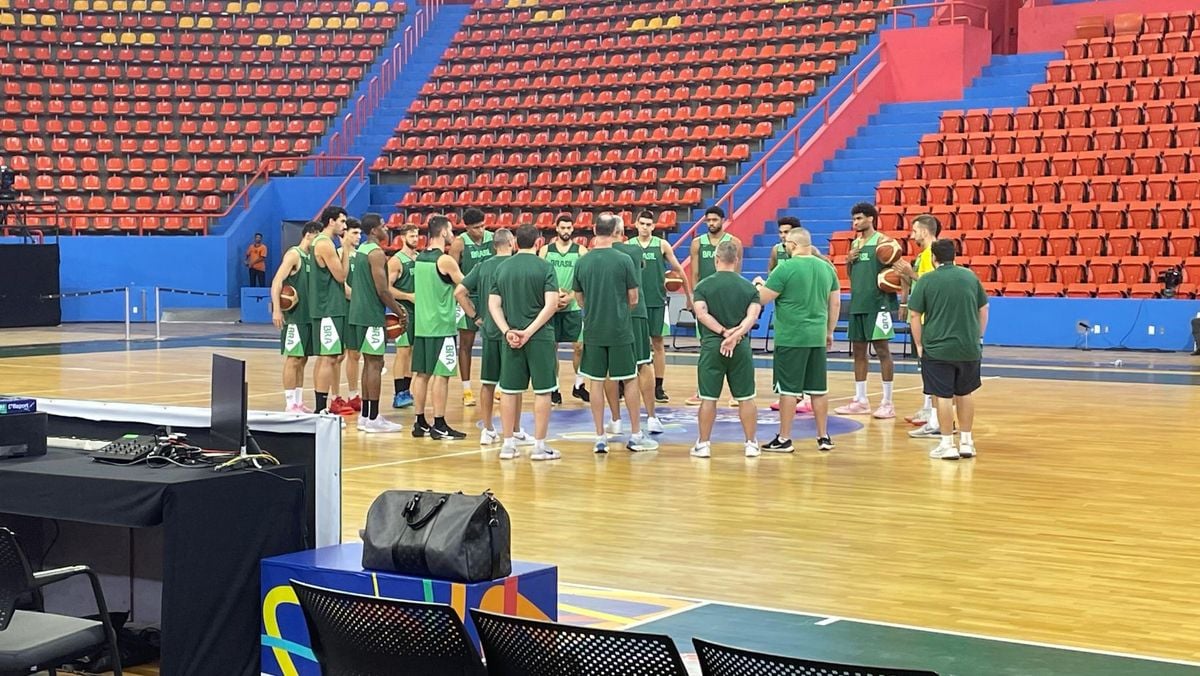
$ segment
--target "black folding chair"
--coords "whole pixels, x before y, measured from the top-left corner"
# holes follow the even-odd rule
[[[938,676],[935,672],[902,669],[867,667],[809,660],[757,652],[731,647],[693,638],[704,676]]]
[[[325,676],[483,676],[487,673],[457,613],[448,605],[372,597],[328,589],[290,580],[300,602],[309,632],[312,649]]]
[[[107,648],[112,660],[114,676],[121,676],[120,656],[116,641],[116,634],[111,622],[98,577],[86,566],[78,565],[33,573],[14,534],[6,528],[0,528],[0,676],[27,674],[45,670],[54,676],[58,667],[93,653],[99,648]],[[32,595],[43,587],[78,575],[87,575],[94,593],[100,621],[91,620],[36,611],[15,610],[19,599]]]
[[[471,614],[482,643],[490,676],[609,676],[617,674],[624,676],[687,676],[687,672],[676,646],[669,636],[585,628],[495,614],[472,609]]]

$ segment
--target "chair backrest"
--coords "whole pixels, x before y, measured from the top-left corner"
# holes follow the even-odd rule
[[[484,676],[486,671],[456,612],[448,605],[372,597],[326,589],[291,580],[303,610],[310,636],[311,646],[325,676],[391,676],[401,673],[412,676]]]
[[[18,599],[32,590],[32,574],[27,560],[13,532],[0,526],[0,632],[7,629],[15,610]]]
[[[877,668],[815,661],[756,652],[717,644],[693,638],[703,675],[708,676],[937,676],[935,672],[887,668]]]
[[[489,613],[472,609],[471,614],[482,643],[490,676],[606,676],[610,674],[636,674],[640,676],[687,676],[687,670],[674,643],[668,636],[577,627]]]

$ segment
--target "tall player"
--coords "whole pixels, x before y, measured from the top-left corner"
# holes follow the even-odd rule
[[[856,235],[847,258],[850,282],[850,319],[848,333],[854,363],[855,395],[849,404],[835,409],[835,413],[842,415],[861,415],[872,414],[866,388],[869,365],[868,349],[873,348],[878,355],[883,385],[883,401],[873,414],[876,419],[888,419],[896,417],[893,402],[894,367],[889,341],[894,335],[890,315],[898,310],[897,295],[879,291],[877,276],[885,267],[876,259],[876,246],[886,238],[876,230],[877,209],[869,203],[858,203],[851,208],[852,226]]]
[[[638,284],[638,304],[634,307],[631,317],[634,341],[633,348],[637,371],[637,385],[647,416],[646,430],[652,434],[660,434],[665,430],[655,414],[654,379],[651,332],[646,296],[642,282],[645,263],[642,248],[635,243],[625,241],[625,231],[623,221],[620,216],[616,216],[617,221],[613,247],[629,256],[634,265]],[[613,415],[609,434],[621,434],[617,382],[611,382],[606,385],[606,393]],[[639,416],[640,412],[633,409],[630,416]]]
[[[449,378],[457,373],[458,357],[455,340],[456,327],[454,289],[464,278],[456,261],[446,251],[453,236],[449,219],[442,215],[430,216],[427,227],[428,248],[418,255],[414,267],[415,321],[413,356],[413,394],[416,416],[412,432],[414,437],[428,436],[434,440],[466,438],[466,434],[449,427],[444,418],[446,409]],[[426,418],[426,403],[431,404],[435,422],[430,426]]]
[[[361,412],[362,404],[359,379],[361,368],[360,354],[356,345],[346,344],[342,359],[342,366],[344,366],[348,388],[347,398],[343,400],[337,394],[340,387],[340,378],[331,391],[335,396],[334,401],[331,405],[331,412],[347,415]],[[342,237],[339,252],[347,276],[345,288],[348,299],[352,297],[353,272],[356,262],[356,253],[363,236],[363,228],[359,219],[348,215],[346,229]]]
[[[633,243],[641,247],[644,263],[640,293],[645,296],[654,364],[654,384],[653,397],[656,402],[667,403],[669,398],[664,389],[664,382],[666,369],[664,335],[670,333],[666,317],[665,266],[669,267],[683,281],[687,307],[692,308],[692,289],[683,270],[672,249],[665,240],[654,235],[655,215],[649,211],[642,211],[636,216],[637,236]]]
[[[555,238],[540,249],[539,255],[549,262],[555,271],[560,293],[556,312],[551,321],[556,344],[571,343],[573,348],[572,364],[575,377],[572,396],[587,403],[591,400],[583,377],[579,372],[581,355],[582,313],[572,290],[576,266],[581,257],[587,253],[587,246],[571,241],[575,230],[571,214],[563,213],[557,217],[555,228]],[[552,403],[558,405],[562,403],[561,393],[557,389],[552,395]]]
[[[308,357],[315,354],[312,338],[312,328],[308,311],[308,279],[311,272],[311,257],[310,252],[312,240],[322,229],[321,224],[312,220],[303,226],[300,243],[285,252],[271,284],[272,317],[275,327],[281,331],[281,352],[285,357],[282,377],[285,390],[286,411],[292,413],[313,413],[303,402],[303,379]],[[295,289],[297,297],[296,304],[287,312],[280,310],[280,296],[282,288],[286,284]]]
[[[346,272],[332,240],[344,233],[347,215],[343,207],[329,206],[324,209],[320,217],[322,231],[312,240],[313,265],[309,278],[308,291],[309,299],[308,308],[315,340],[316,362],[314,368],[314,386],[317,411],[327,411],[330,388],[338,378],[338,358],[342,354],[345,335],[345,320],[348,304],[344,288]]]
[[[484,228],[484,213],[477,208],[468,208],[463,212],[462,219],[466,231],[452,240],[449,254],[459,267],[463,275],[469,274],[473,267],[494,255],[492,243],[494,235]],[[463,394],[463,405],[468,407],[477,405],[472,387],[472,354],[477,328],[465,319],[460,307],[456,313],[459,338],[459,356]],[[476,308],[481,307],[481,299],[476,296],[471,299]]]
[[[353,289],[348,310],[349,345],[353,345],[363,358],[362,382],[364,397],[362,401],[362,414],[359,418],[358,430],[370,433],[388,433],[401,431],[404,427],[387,421],[380,413],[381,376],[386,354],[385,309],[398,316],[406,315],[392,294],[391,287],[387,282],[386,257],[379,244],[387,239],[387,229],[379,214],[369,213],[362,217],[362,227],[368,234],[367,242],[355,251],[355,262],[348,281]]]
[[[792,216],[779,217],[777,224],[780,239],[780,243],[772,247],[770,253],[768,261],[768,275],[773,271],[779,263],[793,257],[788,247],[788,233],[801,226],[799,219]],[[811,400],[806,396],[800,396],[794,413],[800,414],[812,412]],[[771,405],[771,410],[778,411],[781,405],[777,401]]]
[[[464,311],[467,318],[474,318],[482,330],[480,375],[480,416],[482,427],[480,446],[486,446],[501,442],[501,434],[494,429],[494,395],[501,378],[501,359],[504,334],[500,331],[486,305],[476,306],[471,298],[487,298],[485,291],[491,288],[500,265],[508,262],[511,257],[514,238],[510,230],[502,228],[494,233],[493,244],[496,255],[473,267],[457,286],[454,293],[456,300]]]
[[[904,261],[899,261],[895,267],[903,276],[906,289],[906,296],[910,295],[913,286],[919,278],[935,269],[931,246],[937,239],[940,233],[940,223],[933,215],[918,215],[911,224],[912,240],[921,250],[913,266]],[[923,406],[916,414],[906,420],[920,428],[909,432],[912,438],[939,438],[941,435],[936,402],[929,392],[925,392]]]
[[[716,206],[707,209],[704,216],[707,232],[693,238],[690,247],[690,257],[692,262],[689,269],[691,288],[694,289],[700,281],[715,273],[715,249],[723,241],[733,241],[738,249],[738,260],[735,271],[740,274],[743,260],[741,240],[725,231],[728,224],[724,210]],[[685,403],[690,406],[700,406],[701,400],[698,394],[687,399]]]
[[[415,324],[414,317],[414,285],[413,268],[417,256],[416,247],[419,241],[419,233],[415,225],[407,224],[400,229],[401,247],[388,261],[387,267],[389,283],[394,290],[393,295],[406,310],[409,318],[406,332],[396,339],[396,350],[393,362],[394,386],[393,409],[405,408],[413,405],[413,399],[410,390],[412,379],[412,348]]]

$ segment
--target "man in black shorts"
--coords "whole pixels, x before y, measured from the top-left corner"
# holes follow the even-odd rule
[[[943,433],[939,445],[929,453],[931,458],[950,460],[975,457],[976,453],[972,435],[974,408],[972,393],[980,387],[980,366],[982,354],[982,339],[988,320],[988,299],[980,281],[972,271],[954,264],[955,248],[953,241],[945,239],[934,242],[931,249],[936,269],[922,276],[914,286],[909,299],[910,324],[916,348],[921,359],[923,384],[926,392],[935,397]],[[958,416],[959,444],[955,446],[953,434],[955,408]]]

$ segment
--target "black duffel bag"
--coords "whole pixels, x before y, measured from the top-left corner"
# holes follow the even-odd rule
[[[365,528],[360,534],[364,543],[362,566],[367,569],[392,571],[407,575],[461,582],[477,582],[505,577],[511,574],[511,526],[508,514],[502,504],[489,492],[474,496],[446,493],[391,490],[378,496],[369,509]]]

